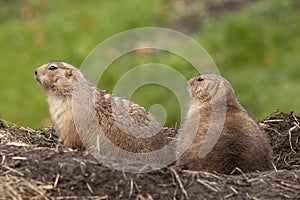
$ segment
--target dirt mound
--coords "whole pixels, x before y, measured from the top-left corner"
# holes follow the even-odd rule
[[[299,140],[300,134],[300,117],[295,116],[292,112],[290,113],[275,112],[265,119],[260,121],[260,126],[262,127],[269,137],[271,145],[273,149],[274,157],[274,163],[277,169],[300,170],[300,144]]]
[[[300,133],[299,118],[292,113],[277,112],[259,122],[261,126],[269,136],[274,152],[274,164],[278,170],[269,172],[245,174],[236,176],[215,174],[204,172],[183,171],[170,167],[149,173],[133,174],[116,171],[101,165],[94,157],[85,152],[79,152],[65,149],[57,145],[58,138],[53,129],[36,130],[22,127],[9,127],[4,123],[0,121],[0,153],[1,157],[0,180],[0,197],[15,199],[25,199],[36,197],[43,199],[49,199],[53,198],[66,199],[115,199],[212,199],[300,199],[300,149],[298,140]]]

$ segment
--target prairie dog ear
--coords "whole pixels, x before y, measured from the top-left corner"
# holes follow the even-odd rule
[[[67,78],[69,78],[73,76],[73,70],[69,69],[70,70],[66,70],[65,74]]]

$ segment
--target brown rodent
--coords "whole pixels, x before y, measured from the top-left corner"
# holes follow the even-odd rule
[[[238,173],[235,169],[239,168],[243,172],[265,171],[273,169],[272,164],[272,151],[268,140],[256,123],[248,114],[246,110],[241,106],[230,83],[224,77],[214,74],[202,74],[193,78],[188,81],[188,89],[192,98],[189,110],[185,120],[179,130],[176,148],[177,162],[177,166],[192,170],[200,171],[199,170],[229,174],[234,171]]]
[[[35,70],[36,79],[42,86],[45,90],[47,94],[49,107],[52,119],[63,143],[65,147],[84,149],[84,140],[94,142],[96,136],[89,132],[89,130],[84,130],[82,134],[78,134],[77,128],[87,123],[85,118],[89,118],[83,114],[86,108],[84,104],[79,110],[74,109],[74,94],[80,87],[83,92],[89,90],[94,91],[94,96],[86,96],[82,93],[82,97],[77,95],[78,101],[87,102],[93,102],[93,108],[97,121],[97,125],[109,140],[111,142],[118,147],[126,151],[137,153],[142,153],[149,152],[160,149],[164,146],[165,139],[163,134],[147,135],[147,131],[155,133],[159,132],[163,128],[158,121],[148,112],[143,108],[136,104],[126,99],[117,97],[111,94],[108,94],[103,90],[98,89],[95,85],[89,82],[77,68],[70,64],[58,61],[54,61],[43,65]],[[79,117],[78,124],[75,124],[74,114]],[[122,114],[125,110],[127,114]],[[134,131],[135,135],[130,134]],[[106,148],[102,146],[100,148]],[[112,151],[110,149],[106,151]]]

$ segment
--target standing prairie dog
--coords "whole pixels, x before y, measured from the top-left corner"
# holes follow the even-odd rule
[[[78,102],[91,102],[97,119],[97,125],[109,140],[113,144],[126,151],[137,153],[143,153],[161,149],[164,145],[164,139],[163,134],[150,135],[144,135],[148,132],[158,133],[162,127],[150,113],[138,105],[126,99],[120,98],[99,89],[93,84],[89,82],[77,68],[67,63],[58,61],[54,61],[43,65],[35,70],[35,75],[36,79],[42,86],[45,90],[47,94],[50,113],[56,129],[59,133],[61,139],[65,147],[76,148],[81,150],[85,148],[81,139],[94,140],[98,138],[88,138],[93,134],[86,130],[82,131],[81,136],[78,132],[77,127],[80,127],[89,122],[88,120],[89,116],[85,116],[84,113],[86,106],[79,107],[79,110],[74,109],[74,99],[79,97]],[[93,97],[79,94],[81,96],[73,97],[79,87],[83,91],[91,90],[95,92]],[[75,124],[74,116],[79,116],[79,121]],[[100,150],[105,147],[101,146]]]
[[[176,148],[177,166],[183,167],[192,170],[199,170],[229,174],[238,168],[244,172],[264,171],[272,169],[272,153],[268,140],[263,134],[258,126],[243,107],[239,103],[231,85],[227,80],[220,76],[215,74],[203,74],[193,78],[188,81],[188,90],[192,98],[189,110],[185,120],[179,131],[178,135]]]

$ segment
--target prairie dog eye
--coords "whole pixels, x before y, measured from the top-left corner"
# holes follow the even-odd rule
[[[204,80],[200,75],[197,79],[198,82],[202,82]]]
[[[56,70],[58,68],[54,65],[51,65],[48,69],[52,71]]]

